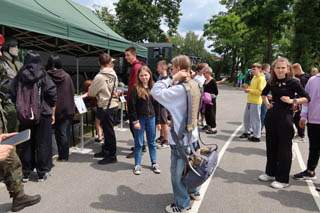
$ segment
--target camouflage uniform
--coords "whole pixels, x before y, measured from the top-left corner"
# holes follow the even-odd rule
[[[3,179],[8,191],[9,191],[10,197],[18,198],[24,196],[24,193],[23,184],[21,183],[22,179],[22,165],[20,160],[16,153],[15,149],[13,150],[12,150],[9,156],[5,161],[0,162],[0,179]],[[0,106],[0,132],[1,134],[6,132],[6,121],[3,116],[3,111],[1,105]]]
[[[8,120],[10,120],[11,121],[7,124],[8,132],[14,132],[18,131],[18,128],[19,124],[18,119],[16,113],[15,105],[9,100],[7,100],[7,97],[11,80],[15,77],[18,72],[19,69],[21,69],[22,65],[20,62],[15,60],[13,64],[11,61],[12,57],[7,53],[5,52],[2,54],[6,57],[1,57],[0,60],[0,97],[3,101],[2,100],[1,104],[3,108],[4,117]]]

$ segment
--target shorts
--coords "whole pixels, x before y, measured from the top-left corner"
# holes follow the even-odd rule
[[[168,124],[168,113],[166,109],[162,106],[160,106],[160,123],[161,125],[166,124]]]

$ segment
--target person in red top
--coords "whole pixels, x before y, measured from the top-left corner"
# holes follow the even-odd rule
[[[127,62],[131,64],[131,68],[130,73],[128,84],[128,90],[127,96],[126,98],[128,104],[131,91],[132,88],[134,84],[137,84],[138,70],[141,68],[139,67],[145,66],[145,63],[141,62],[137,59],[136,48],[134,47],[128,47],[125,51],[125,58],[127,61]],[[134,138],[134,136],[132,120],[129,120],[130,128],[133,138]],[[134,152],[131,153],[127,155],[127,158],[133,158],[134,156]],[[144,152],[146,152],[145,142],[144,140],[143,151]],[[132,150],[135,148],[133,147],[130,149]]]

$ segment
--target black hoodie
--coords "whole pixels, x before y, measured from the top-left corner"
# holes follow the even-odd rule
[[[57,120],[68,119],[72,119],[74,115],[75,108],[74,99],[74,88],[73,83],[70,76],[62,69],[56,69],[54,70],[50,70],[46,72],[50,75],[50,76],[57,87],[57,98],[56,111],[55,116]]]
[[[56,87],[52,80],[51,79],[46,73],[42,65],[31,63],[23,66],[19,72],[19,73],[13,80],[10,85],[9,91],[11,98],[11,99],[15,104],[17,92],[18,81],[20,81],[24,84],[32,84],[41,80],[41,84],[43,99],[41,115],[52,115],[52,109],[56,104],[57,98]]]

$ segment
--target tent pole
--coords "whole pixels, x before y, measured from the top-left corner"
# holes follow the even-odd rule
[[[84,147],[83,134],[84,130],[83,129],[83,114],[80,114],[80,147],[82,152]],[[79,57],[76,58],[77,74],[77,95],[80,95],[79,86]]]
[[[109,51],[107,51],[109,56],[110,56],[110,49],[107,50]]]

